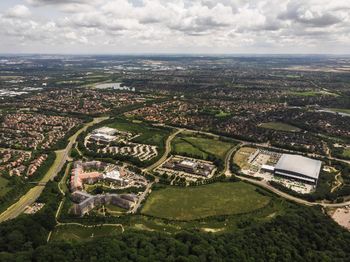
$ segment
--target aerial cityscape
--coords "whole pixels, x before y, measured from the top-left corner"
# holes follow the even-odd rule
[[[280,1],[134,0],[53,1],[45,0],[17,0],[0,2],[0,208],[0,261],[350,261],[350,32],[350,4],[343,1],[284,0]]]

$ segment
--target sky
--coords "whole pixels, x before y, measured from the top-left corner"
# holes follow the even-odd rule
[[[0,0],[0,53],[108,54],[152,53],[211,54],[350,54],[350,0],[345,0]]]

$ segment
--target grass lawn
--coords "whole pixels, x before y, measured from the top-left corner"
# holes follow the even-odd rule
[[[106,210],[112,214],[122,214],[126,213],[127,210],[117,206],[109,204],[110,205],[107,205],[105,206]]]
[[[78,225],[65,225],[61,226],[57,226],[53,232],[50,240],[57,241],[63,240],[66,241],[84,241],[99,237],[106,237],[110,236],[119,235],[122,231],[121,226],[101,226],[89,227],[85,227]]]
[[[130,121],[123,119],[117,119],[115,123],[109,125],[109,127],[118,129],[118,130],[130,132],[134,134],[139,134],[141,135],[132,140],[134,141],[133,142],[146,144],[153,145],[157,146],[161,148],[164,147],[164,142],[168,136],[169,136],[171,131],[169,130],[157,128],[141,122],[142,121]]]
[[[350,157],[350,149],[344,149],[342,155],[345,157]]]
[[[182,188],[176,187],[168,187],[152,192],[141,211],[142,214],[174,220],[192,220],[211,216],[228,215],[247,213],[266,206],[269,202],[271,198],[267,196],[264,196],[255,191],[256,187],[252,185],[240,182],[234,183],[217,183],[203,186]]]
[[[4,196],[11,188],[7,186],[9,182],[8,180],[0,176],[0,197]]]
[[[302,130],[300,128],[291,125],[280,122],[266,122],[268,123],[263,123],[259,125],[260,127],[270,129],[281,131],[294,132],[298,132]]]
[[[234,141],[233,143],[221,141],[214,137],[213,138],[199,137],[194,136],[190,134],[185,133],[178,136],[173,140],[172,145],[173,153],[180,155],[184,153],[190,154],[198,158],[204,159],[210,154],[214,155],[218,158],[224,160],[226,154],[229,150],[234,144]]]
[[[218,112],[216,115],[215,113],[215,117],[220,118],[226,117],[231,115],[231,113],[223,112],[225,111],[222,111]]]

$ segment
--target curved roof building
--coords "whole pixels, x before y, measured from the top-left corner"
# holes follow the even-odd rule
[[[318,179],[322,163],[321,161],[313,159],[298,155],[287,154],[283,154],[277,163],[275,167],[275,175],[285,176],[286,177],[302,181],[307,183],[316,184]]]

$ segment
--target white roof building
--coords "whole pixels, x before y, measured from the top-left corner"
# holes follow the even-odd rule
[[[95,133],[90,136],[91,139],[104,141],[107,142],[111,142],[115,140],[117,138],[114,136],[102,133]]]
[[[121,178],[120,179],[120,174],[119,170],[114,170],[110,172],[107,172],[106,175],[105,173],[103,177],[105,178],[103,179],[118,180],[118,182]]]
[[[113,128],[107,127],[102,127],[100,128],[99,128],[93,131],[93,133],[98,134],[110,135],[111,136],[115,134],[116,132],[117,134],[117,130]]]
[[[310,183],[317,184],[317,182],[321,168],[322,162],[318,160],[316,160],[302,156],[298,155],[287,154],[283,154],[277,163],[275,167],[275,174],[288,177],[305,181]]]

